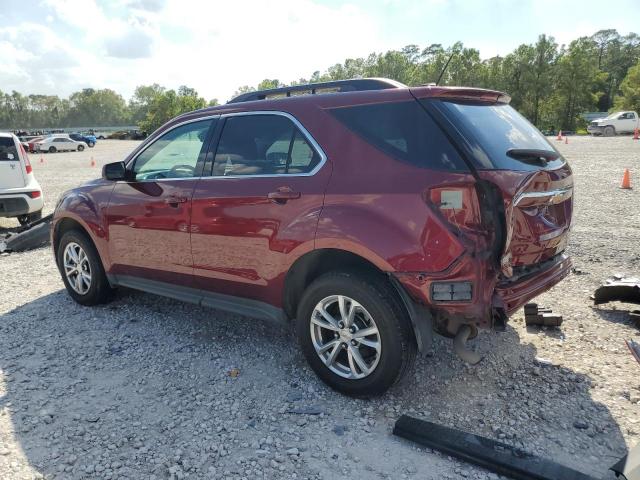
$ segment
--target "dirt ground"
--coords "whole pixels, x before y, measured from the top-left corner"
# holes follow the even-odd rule
[[[430,355],[419,357],[415,370],[405,383],[376,400],[353,400],[329,390],[310,372],[289,331],[250,319],[130,291],[121,291],[113,303],[97,308],[83,308],[73,302],[64,291],[49,248],[0,256],[0,479],[54,478],[58,479],[275,478],[343,478],[498,479],[495,475],[391,436],[396,417],[404,413],[503,440],[599,477],[611,478],[606,469],[640,439],[640,368],[622,342],[629,337],[640,341],[640,331],[631,324],[627,313],[638,306],[610,304],[594,308],[589,297],[602,280],[614,273],[640,274],[640,188],[622,191],[619,187],[624,167],[632,168],[632,182],[640,182],[640,143],[628,137],[610,138],[571,137],[568,144],[555,142],[574,168],[576,191],[574,226],[569,249],[578,271],[537,300],[565,317],[561,329],[526,328],[521,310],[512,318],[505,332],[483,332],[472,344],[486,357],[477,367],[466,366],[453,354],[450,340],[438,338]],[[121,159],[138,143],[123,141],[102,141],[93,149],[77,152],[30,157],[44,191],[47,214],[63,191],[99,175],[101,164]],[[12,220],[0,219],[0,233],[18,225]]]

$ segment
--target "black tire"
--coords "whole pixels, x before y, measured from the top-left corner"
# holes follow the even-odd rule
[[[42,210],[28,214],[18,216],[17,218],[20,224],[23,226],[41,219],[42,217]]]
[[[78,145],[77,150],[78,151],[80,152],[84,150],[84,146],[82,145]]]
[[[93,142],[89,142],[88,144],[89,148],[93,148],[95,145],[95,143]]]
[[[614,127],[612,126],[607,126],[605,128],[604,127],[603,136],[607,137],[611,137],[616,135],[616,132]]]
[[[56,153],[57,150],[56,147],[52,146],[50,148],[49,146],[48,152],[51,153]]]
[[[103,265],[94,244],[84,232],[77,230],[70,230],[63,235],[59,243],[56,254],[57,265],[68,293],[78,303],[87,306],[92,306],[108,302],[112,297],[114,291],[110,286],[106,277]],[[76,243],[84,250],[89,262],[91,278],[91,283],[88,291],[84,294],[80,294],[72,288],[67,277],[64,272],[64,256],[65,248],[72,242]]]
[[[353,272],[330,272],[315,280],[306,290],[298,306],[296,325],[296,330],[298,341],[307,360],[314,371],[327,385],[344,394],[356,397],[369,397],[381,395],[400,380],[414,363],[416,354],[416,344],[407,313],[390,285],[382,278],[366,278],[361,274]],[[345,295],[361,304],[373,318],[378,329],[381,348],[378,363],[369,375],[359,379],[348,379],[337,374],[328,368],[316,352],[311,335],[311,320],[316,305],[324,299],[333,295]]]

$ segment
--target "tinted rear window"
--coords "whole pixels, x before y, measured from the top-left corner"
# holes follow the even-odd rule
[[[0,161],[15,161],[19,160],[18,152],[16,146],[12,137],[0,137]]]
[[[330,111],[350,129],[372,145],[386,153],[402,161],[421,167],[439,170],[447,170],[468,171],[467,166],[447,138],[420,104],[414,100],[409,102],[387,103],[338,108]]]
[[[478,168],[485,169],[532,170],[539,170],[540,166],[522,162],[508,156],[506,152],[511,149],[531,149],[551,151],[556,150],[535,127],[512,107],[508,105],[495,105],[460,103],[449,101],[435,101],[434,104],[444,112],[471,142],[479,144],[480,149],[474,149],[474,155]],[[561,157],[545,165],[547,169],[558,168],[564,161]]]

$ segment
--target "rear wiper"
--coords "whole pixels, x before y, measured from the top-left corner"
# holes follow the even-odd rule
[[[520,149],[515,148],[507,150],[506,154],[510,157],[523,162],[532,164],[545,165],[550,161],[557,159],[559,157],[559,153],[551,150],[527,149]]]

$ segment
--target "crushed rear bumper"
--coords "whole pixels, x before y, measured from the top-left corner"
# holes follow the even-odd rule
[[[450,268],[443,272],[436,273],[410,272],[394,272],[393,274],[415,302],[430,309],[433,313],[435,330],[444,335],[451,336],[455,335],[461,325],[468,324],[476,328],[488,329],[496,327],[519,308],[537,296],[553,287],[568,275],[571,269],[571,258],[562,253],[530,269],[527,273],[511,279],[499,281],[499,274],[488,260],[481,260],[468,255],[463,256]],[[470,282],[472,286],[472,295],[470,301],[434,301],[432,295],[432,285],[439,282]]]

